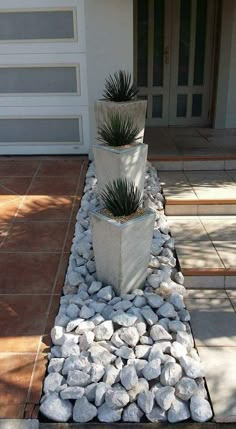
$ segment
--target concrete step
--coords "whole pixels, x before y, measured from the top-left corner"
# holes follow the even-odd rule
[[[175,156],[167,155],[169,156],[161,155],[157,156],[149,155],[148,159],[158,171],[187,171],[191,170],[200,171],[224,171],[236,170],[236,157],[231,155],[227,157],[222,155],[223,156],[215,156],[211,155],[207,157],[208,156]]]
[[[189,290],[186,302],[187,307],[191,315],[191,326],[193,333],[196,347],[205,368],[205,378],[213,409],[214,415],[214,420],[219,423],[234,422],[236,428],[236,290],[232,291],[227,291],[221,290],[217,291],[201,290]]]
[[[236,215],[236,170],[230,171],[204,171],[198,172],[194,171],[176,172],[159,172],[161,182],[166,202],[165,211],[168,216],[175,215]]]
[[[185,285],[187,288],[220,289],[224,288],[229,289],[236,288],[236,216],[168,216],[168,222],[170,226],[171,233],[175,240],[175,246],[180,267],[185,277]]]

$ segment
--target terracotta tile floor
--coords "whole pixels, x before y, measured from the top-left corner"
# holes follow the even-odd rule
[[[0,162],[0,350],[0,418],[28,418],[36,416],[47,362],[47,352],[50,345],[50,331],[57,313],[73,235],[76,214],[79,207],[88,161],[86,157],[21,157],[7,158],[1,157]]]

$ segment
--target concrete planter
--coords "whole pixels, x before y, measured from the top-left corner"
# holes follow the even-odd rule
[[[143,215],[130,220],[124,223],[120,223],[98,212],[90,212],[91,219],[94,253],[98,280],[113,286],[118,295],[130,292],[134,289],[142,287],[146,279],[150,255],[155,217],[155,213],[150,209],[145,209]]]
[[[96,174],[98,181],[98,190],[100,195],[105,186],[105,185],[117,178],[126,178],[130,181],[134,182],[142,194],[143,193],[148,146],[145,144],[135,144],[128,147],[111,147],[107,145],[100,144],[98,145],[94,145],[93,150],[96,169]]]
[[[95,102],[95,114],[97,125],[103,124],[105,119],[109,116],[109,114],[117,112],[127,114],[131,116],[134,122],[134,125],[139,129],[139,133],[137,142],[143,143],[144,134],[145,128],[145,124],[147,104],[147,100],[140,100],[124,102],[116,102],[105,100],[99,100]]]

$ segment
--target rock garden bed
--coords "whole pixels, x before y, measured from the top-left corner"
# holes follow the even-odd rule
[[[155,210],[156,216],[148,274],[144,289],[136,289],[128,294],[117,296],[111,286],[97,281],[90,226],[89,211],[99,208],[94,162],[91,163],[87,174],[85,187],[80,209],[77,215],[77,221],[61,303],[51,334],[53,343],[49,357],[48,372],[45,379],[40,408],[41,415],[52,421],[64,422],[71,421],[83,423],[92,421],[109,422],[168,422],[173,423],[191,419],[197,422],[207,421],[213,417],[204,383],[204,371],[195,348],[189,322],[191,318],[184,304],[185,287],[183,275],[178,271],[174,250],[174,244],[163,211],[163,198],[157,173],[149,163],[146,170],[144,197],[144,205]]]

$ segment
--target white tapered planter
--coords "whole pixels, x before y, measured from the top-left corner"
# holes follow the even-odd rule
[[[113,147],[103,144],[93,145],[93,150],[96,170],[96,174],[98,182],[98,191],[100,195],[107,184],[118,178],[126,179],[135,183],[135,184],[139,189],[142,196],[144,187],[145,174],[147,157],[148,145],[144,144],[134,144],[127,147]]]
[[[150,255],[155,217],[154,211],[150,209],[145,209],[143,215],[137,217],[129,220],[124,223],[120,223],[115,220],[110,218],[99,212],[90,212],[91,219],[93,243],[97,277],[98,280],[113,286],[118,295],[128,293],[134,289],[143,287],[146,278]]]
[[[147,105],[147,100],[135,100],[123,102],[117,102],[106,100],[97,100],[95,103],[95,114],[97,126],[103,125],[105,120],[109,117],[110,114],[117,112],[121,114],[128,115],[133,119],[134,126],[138,128],[139,132],[137,142],[142,143],[144,138],[145,124]]]

